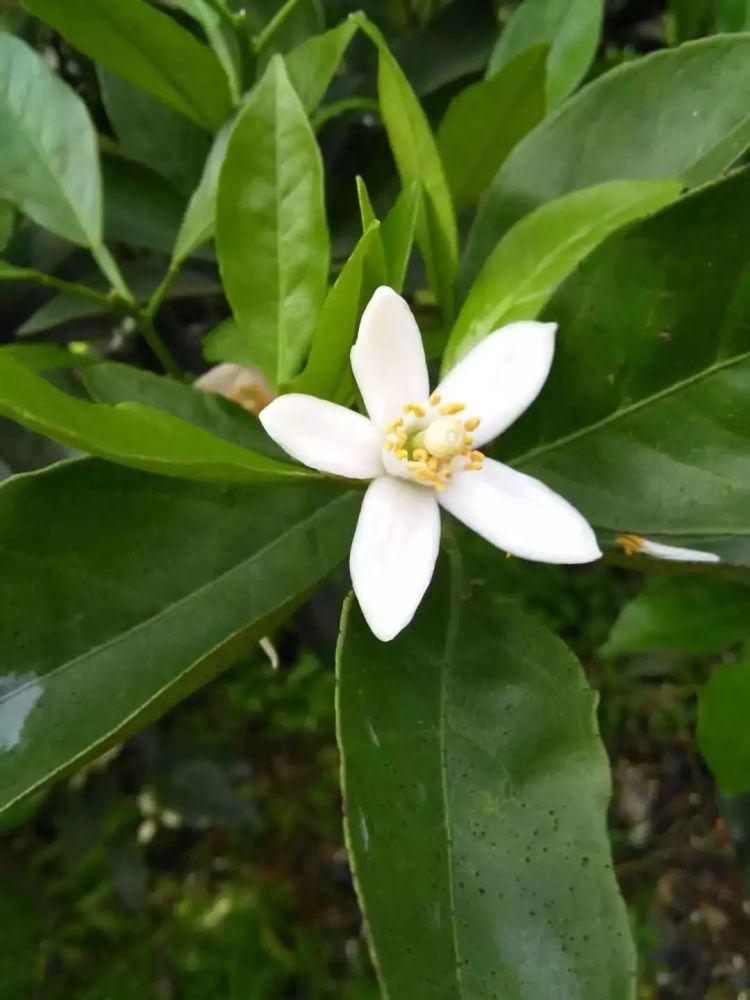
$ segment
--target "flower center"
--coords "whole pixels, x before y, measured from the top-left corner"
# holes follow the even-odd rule
[[[409,402],[403,408],[404,415],[397,418],[388,425],[384,448],[404,464],[403,474],[439,491],[444,489],[456,471],[475,471],[482,468],[484,456],[481,452],[472,450],[472,433],[480,423],[480,417],[464,419],[456,415],[465,410],[465,404],[456,402],[441,405],[441,397],[434,393],[426,406]],[[463,466],[453,467],[457,459],[464,459]]]

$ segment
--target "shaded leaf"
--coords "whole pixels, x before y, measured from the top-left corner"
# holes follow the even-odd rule
[[[687,653],[705,653],[719,650],[750,636],[750,587],[735,581],[714,579],[709,575],[691,575],[652,577],[640,593],[623,607],[603,649],[604,654],[611,656],[630,653],[664,650],[674,650]]]
[[[247,343],[247,339],[242,331],[233,318],[228,318],[220,323],[205,335],[202,343],[203,355],[206,361],[213,363],[229,362],[238,364],[248,368],[257,368],[257,362]]]
[[[737,795],[750,791],[750,728],[747,723],[750,712],[750,661],[744,660],[737,663],[716,667],[699,695],[697,736],[700,750],[714,775],[723,795]]]
[[[224,159],[232,125],[227,124],[216,136],[199,182],[189,201],[177,234],[172,255],[173,265],[178,266],[202,245],[213,238],[215,226],[216,200],[220,173]]]
[[[346,556],[359,499],[320,483],[304,490],[292,488],[233,489],[150,476],[85,459],[8,481],[0,490],[0,544],[4,552],[0,580],[4,612],[0,624],[3,660],[0,676],[0,811],[81,765],[139,729],[238,659]],[[116,510],[121,531],[112,533],[111,516]]]
[[[220,7],[215,6],[208,0],[176,0],[178,6],[195,19],[201,26],[226,76],[233,103],[239,102],[243,88],[241,71],[242,59],[236,28]]]
[[[553,997],[557,1000],[623,1000],[635,996],[635,963],[626,914],[612,873],[605,818],[610,788],[608,763],[596,730],[594,693],[588,688],[578,662],[558,639],[518,610],[480,595],[467,599],[442,570],[412,625],[389,644],[375,640],[353,601],[345,613],[338,654],[338,732],[342,756],[348,848],[383,987],[388,996],[436,998]]]

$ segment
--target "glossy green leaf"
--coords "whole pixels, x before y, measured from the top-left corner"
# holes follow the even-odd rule
[[[318,107],[326,92],[357,29],[356,23],[346,20],[334,28],[319,35],[313,36],[286,54],[285,59],[288,75],[307,113],[311,113]]]
[[[264,480],[273,481],[302,479],[311,475],[307,470],[274,460],[228,442],[202,429],[160,410],[134,402],[113,406],[91,403],[64,393],[11,357],[0,356],[0,413],[37,432],[82,451],[140,469],[168,475],[215,482],[242,483]]]
[[[216,233],[218,254],[226,293],[252,354],[272,384],[277,385],[296,376],[306,354],[326,290],[329,261],[329,241],[324,202],[322,158],[303,107],[290,82],[281,57],[275,56],[233,125],[220,174],[217,202]]]
[[[543,205],[519,221],[499,242],[485,263],[470,290],[451,333],[444,356],[443,367],[447,371],[469,350],[492,331],[509,322],[536,317],[559,285],[589,253],[615,231],[628,223],[652,214],[676,199],[682,188],[680,181],[615,181],[574,192]]]
[[[87,369],[84,380],[87,388],[96,401],[112,404],[134,402],[166,412],[188,423],[201,427],[218,437],[271,458],[284,458],[284,454],[265,433],[257,417],[238,405],[212,392],[207,392],[172,378],[161,376],[123,364],[104,362]]]
[[[463,277],[468,284],[507,228],[537,206],[568,192],[615,179],[640,179],[679,178],[692,187],[716,178],[740,156],[750,141],[750,35],[710,38],[628,62],[583,89],[534,130],[513,151],[497,175],[481,205],[467,245]]]
[[[213,4],[208,0],[176,0],[178,6],[192,17],[202,28],[225,74],[233,102],[238,103],[243,90],[241,69],[242,63],[242,55],[237,31],[229,16],[218,6]]]
[[[550,46],[547,64],[546,92],[548,104],[553,107],[574,90],[584,77],[595,55],[600,39],[604,9],[603,0],[526,0],[517,9],[501,33],[489,61],[488,76],[492,76],[531,46],[546,44]]]
[[[744,218],[737,208],[750,198],[750,171],[743,170],[618,233],[592,254],[551,299],[542,316],[561,325],[555,360],[543,393],[521,420],[500,440],[496,451],[566,496],[599,528],[651,537],[681,536],[678,544],[690,544],[689,536],[750,535],[750,286]]]
[[[361,311],[363,283],[363,267],[374,241],[379,240],[379,225],[376,221],[371,224],[354,249],[329,292],[321,310],[320,318],[313,337],[309,359],[303,372],[286,387],[288,391],[308,394],[343,404],[348,403],[353,393],[353,381],[350,364],[350,351],[355,339]]]
[[[351,15],[353,19],[375,44],[379,53],[378,88],[381,113],[395,161],[404,187],[415,181],[420,183],[424,193],[423,210],[418,229],[418,239],[431,285],[438,297],[446,314],[451,316],[453,309],[453,287],[457,268],[458,242],[456,221],[450,192],[434,136],[423,110],[406,77],[388,48],[379,30],[362,15]]]
[[[722,649],[750,636],[750,587],[735,581],[714,579],[708,575],[682,575],[652,577],[640,593],[623,607],[602,651],[611,656],[632,653],[662,650],[674,650],[687,653],[705,653]]]
[[[453,98],[440,124],[437,134],[438,147],[444,166],[446,176],[457,212],[473,204],[486,189],[513,148],[545,115],[545,68],[548,46],[538,45],[524,51],[488,79],[470,85]]]
[[[220,172],[224,161],[231,128],[228,123],[216,136],[199,182],[191,197],[179,228],[172,254],[173,265],[178,266],[202,245],[213,238],[215,227],[216,203]]]
[[[394,641],[382,644],[372,636],[353,601],[345,613],[338,655],[338,731],[342,760],[348,848],[385,996],[443,1000],[498,997],[567,1000],[627,1000],[635,995],[635,961],[625,912],[612,872],[605,820],[610,787],[608,763],[597,732],[594,694],[587,686],[580,665],[561,642],[528,616],[483,594],[468,597],[444,570],[434,581],[414,622]]]
[[[85,459],[10,480],[0,488],[0,541],[4,554],[0,574],[3,610],[0,630],[3,655],[0,684],[0,811],[117,744],[233,663],[345,558],[359,499],[322,483],[302,490],[294,487],[231,488],[184,482],[140,473]],[[110,530],[115,512],[120,531]]]
[[[700,750],[714,775],[723,794],[736,795],[750,791],[750,728],[747,721],[750,716],[750,661],[745,660],[740,662],[716,667],[699,695],[697,736]]]
[[[43,59],[22,41],[7,33],[0,33],[0,79],[4,80],[0,94],[0,199],[10,202],[41,226],[74,243],[86,246],[99,245],[102,234],[102,195],[95,130],[86,107],[79,97],[54,74]]]
[[[192,122],[121,77],[100,68],[99,73],[100,88],[107,113],[122,148],[126,154],[162,176],[184,195],[191,195],[200,178],[210,147],[210,138]]]
[[[77,49],[210,131],[218,130],[230,112],[230,99],[226,78],[213,52],[167,14],[142,0],[42,0],[24,0],[26,8],[56,30]]]

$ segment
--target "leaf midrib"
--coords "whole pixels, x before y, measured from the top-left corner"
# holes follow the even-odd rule
[[[603,418],[553,441],[535,447],[510,460],[510,466],[523,466],[545,455],[566,447],[573,443],[619,422],[637,412],[705,379],[750,359],[750,350],[739,355],[714,364],[649,396],[644,397],[625,407],[620,407]]]

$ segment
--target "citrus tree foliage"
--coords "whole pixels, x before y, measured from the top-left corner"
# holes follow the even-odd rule
[[[47,439],[44,470],[7,475],[0,489],[0,817],[123,740],[230,665],[287,619],[350,554],[355,593],[344,604],[337,656],[337,711],[348,850],[383,995],[397,998],[633,1000],[637,987],[634,947],[612,867],[606,821],[611,782],[586,673],[562,641],[516,603],[455,532],[453,514],[500,548],[525,558],[584,563],[603,556],[655,575],[622,611],[601,654],[607,659],[665,649],[690,654],[731,650],[700,694],[698,739],[726,794],[750,791],[750,673],[742,649],[750,636],[750,296],[746,207],[750,202],[750,37],[724,13],[726,31],[606,68],[596,61],[604,4],[527,0],[493,30],[429,36],[421,63],[391,44],[390,24],[358,13],[325,19],[318,4],[234,4],[226,0],[25,0],[0,32],[0,292],[13,328],[0,350],[0,415]],[[342,179],[328,132],[355,124],[372,132],[375,152]],[[478,411],[464,414],[450,394],[460,382]],[[482,500],[462,499],[460,482],[488,483]],[[400,402],[387,423],[378,408],[389,393]],[[215,368],[195,386],[201,353]],[[428,99],[447,83],[450,100]]]

